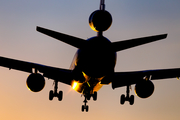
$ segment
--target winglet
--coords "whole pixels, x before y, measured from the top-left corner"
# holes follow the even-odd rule
[[[81,48],[85,43],[86,41],[83,39],[75,37],[61,33],[54,31],[44,28],[40,27],[37,26],[36,30],[39,32],[40,32],[54,38],[66,43],[73,46],[77,48]]]

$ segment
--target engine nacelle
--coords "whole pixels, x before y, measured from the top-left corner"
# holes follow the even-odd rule
[[[111,26],[112,22],[112,18],[111,14],[107,11],[103,10],[97,10],[95,11],[90,15],[89,20],[89,24],[91,28],[92,29],[97,32],[101,31],[105,31]]]
[[[153,85],[152,81],[148,80],[142,80],[142,81],[136,84],[135,87],[135,92],[138,97],[143,98],[147,98],[151,96],[153,94],[154,90],[154,83]]]
[[[42,90],[44,88],[45,84],[45,80],[43,76],[41,74],[37,73],[33,73],[29,75],[27,79],[26,84],[29,90],[33,92],[38,92]]]

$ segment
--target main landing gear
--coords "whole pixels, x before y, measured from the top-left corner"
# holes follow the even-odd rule
[[[59,93],[57,93],[58,85],[58,81],[53,82],[55,83],[54,88],[54,92],[52,89],[49,93],[49,100],[53,100],[54,97],[57,97],[59,101],[61,101],[63,97],[63,91],[59,91]]]
[[[94,92],[94,94],[84,95],[85,99],[83,102],[84,102],[84,105],[82,105],[82,109],[81,109],[83,113],[85,109],[87,113],[89,109],[89,106],[87,104],[88,101],[86,100],[90,100],[91,97],[93,97],[93,100],[96,101],[97,99],[97,92]]]
[[[120,98],[120,102],[122,105],[126,102],[124,101],[129,101],[130,105],[133,105],[134,103],[134,95],[129,96],[130,88],[130,86],[127,86],[126,97],[123,93]]]

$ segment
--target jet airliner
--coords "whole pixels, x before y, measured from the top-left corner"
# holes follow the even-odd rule
[[[103,36],[103,32],[107,30],[111,26],[112,22],[112,17],[110,13],[105,10],[105,0],[100,0],[100,5],[99,9],[95,11],[90,15],[89,20],[89,24],[92,29],[97,32],[97,35],[86,40],[84,39],[72,36],[58,32],[41,27],[37,26],[37,31],[61,41],[66,43],[78,49],[75,55],[71,65],[70,69],[58,68],[45,65],[8,58],[0,57],[0,66],[22,71],[27,72],[30,74],[27,79],[26,84],[29,90],[33,92],[39,92],[44,88],[45,84],[45,78],[48,78],[54,80],[54,90],[49,91],[49,100],[53,100],[54,97],[57,97],[60,102],[63,98],[63,92],[58,90],[58,82],[64,83],[72,87],[72,89],[84,96],[84,105],[82,105],[81,110],[88,112],[89,108],[87,103],[90,99],[97,100],[97,92],[105,85],[112,85],[112,89],[120,87],[126,87],[126,94],[122,94],[120,98],[120,104],[124,104],[127,100],[132,106],[134,103],[134,95],[130,95],[130,86],[135,84],[135,92],[138,97],[143,98],[148,98],[153,94],[154,90],[154,85],[152,81],[153,80],[165,79],[170,78],[179,78],[180,68],[164,69],[160,69],[139,71],[119,72],[115,72],[115,68],[117,55],[117,52],[148,43],[164,39],[167,37],[167,34],[163,34],[152,36],[145,37],[126,40],[116,42],[112,42],[107,38]]]

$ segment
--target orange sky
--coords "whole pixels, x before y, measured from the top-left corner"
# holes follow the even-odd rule
[[[82,113],[81,108],[84,98],[65,84],[59,84],[59,90],[63,90],[64,94],[64,98],[60,103],[56,98],[52,101],[48,100],[49,91],[53,88],[53,81],[46,79],[46,86],[40,93],[31,93],[26,87],[26,79],[29,74],[22,72],[0,67],[0,119],[5,120],[50,120],[85,120],[153,120],[157,120],[161,119],[166,120],[180,120],[180,81],[173,79],[155,81],[155,92],[149,99],[141,99],[135,96],[135,104],[131,107],[128,102],[123,106],[119,104],[120,95],[125,93],[125,87],[113,90],[110,85],[102,88],[98,93],[98,97],[97,101],[88,101],[89,109],[88,113]],[[0,5],[0,56],[38,63],[56,67],[69,68],[74,55],[77,49],[37,32],[36,27],[37,25],[82,38],[86,39],[96,35],[90,28],[88,24],[88,18],[91,13],[99,7],[99,1],[86,1],[78,0],[72,1],[54,0],[50,1],[30,0],[32,1],[8,0],[9,1],[1,0]],[[112,41],[116,41],[159,34],[168,33],[167,39],[145,45],[135,48],[119,52],[117,60],[116,71],[125,71],[168,68],[180,68],[180,23],[180,2],[175,0],[171,1],[164,0],[163,2],[159,0],[143,1],[144,0],[134,1],[128,1],[106,0],[106,9],[113,15],[113,22],[111,28],[103,34]],[[133,84],[131,94],[135,95]]]

